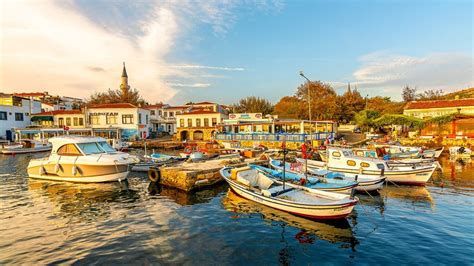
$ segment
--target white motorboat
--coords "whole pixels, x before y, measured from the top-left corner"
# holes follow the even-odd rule
[[[323,162],[311,160],[308,160],[308,167],[323,169],[345,173],[360,174],[380,176],[384,175],[387,181],[403,184],[418,185],[425,185],[431,177],[437,166],[434,162],[430,165],[414,165],[390,164],[383,160],[374,158],[369,158],[354,156],[351,150],[334,147],[328,147],[328,162]]]
[[[449,148],[450,155],[451,157],[462,158],[469,158],[473,155],[474,155],[472,150],[466,147],[454,146]]]
[[[220,170],[220,174],[237,194],[245,198],[273,208],[301,216],[318,219],[332,219],[343,218],[349,215],[359,200],[348,195],[317,190],[287,183],[285,184],[262,173],[254,169],[247,167],[233,169],[228,167],[225,167]]]
[[[355,189],[358,191],[376,191],[382,188],[385,181],[386,177],[381,175],[372,175],[358,174],[337,172],[328,170],[315,168],[308,166],[308,175],[313,176],[320,177],[331,180],[344,180],[358,183]],[[290,171],[294,171],[304,173],[305,167],[305,159],[297,158],[297,163],[292,165],[287,165],[287,169]],[[274,168],[277,163],[278,165],[278,161],[272,160],[271,159],[270,163]]]
[[[51,150],[52,148],[51,144],[42,142],[41,141],[31,140],[22,140],[21,143],[18,143],[5,146],[0,150],[1,153],[9,155],[20,154],[30,153],[41,152],[46,152]]]
[[[29,163],[27,171],[30,178],[77,182],[101,182],[118,181],[126,179],[129,172],[129,164],[136,162],[136,158],[126,153],[117,151],[108,144],[105,139],[97,137],[65,136],[54,137],[49,140],[53,148],[49,157],[37,159],[32,159]]]

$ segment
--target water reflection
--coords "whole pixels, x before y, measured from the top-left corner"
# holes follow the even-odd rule
[[[246,214],[260,214],[263,219],[269,222],[282,222],[283,230],[285,225],[288,225],[302,230],[293,237],[300,243],[305,244],[312,244],[317,238],[323,240],[333,243],[344,243],[340,247],[354,249],[358,242],[353,234],[352,229],[349,223],[346,219],[322,221],[316,221],[300,217],[281,211],[250,201],[239,196],[229,188],[226,196],[222,199],[222,203],[225,209],[236,214],[233,218],[238,219],[247,217]]]
[[[42,204],[42,200],[46,198],[49,202],[53,204],[53,212],[63,217],[67,217],[84,221],[93,221],[102,220],[106,218],[110,215],[111,211],[110,204],[116,202],[135,203],[140,197],[137,191],[130,189],[127,181],[119,183],[79,184],[74,183],[29,179],[28,182],[28,188],[33,204],[37,203],[38,205]]]
[[[171,199],[178,204],[182,206],[206,203],[208,202],[222,192],[226,191],[227,187],[225,183],[218,184],[211,187],[190,192],[186,192],[179,189],[160,185],[159,183],[150,182],[147,189],[150,195],[155,196],[157,195],[166,197]]]
[[[433,209],[435,205],[435,202],[432,197],[429,190],[423,186],[408,186],[388,185],[382,189],[380,194],[383,198],[386,205],[390,208],[389,200],[398,200],[395,204],[399,204],[399,202],[404,202],[409,204],[414,207],[430,208]]]

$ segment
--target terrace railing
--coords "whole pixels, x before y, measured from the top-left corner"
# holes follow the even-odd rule
[[[323,140],[327,137],[333,138],[335,134],[334,132],[317,132],[319,133],[305,134],[283,133],[272,134],[270,133],[216,133],[216,140],[239,141],[283,141],[285,140],[289,142],[303,142],[306,140]]]

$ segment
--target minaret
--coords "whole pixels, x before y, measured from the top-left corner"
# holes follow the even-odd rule
[[[121,83],[120,88],[123,94],[125,94],[130,88],[130,86],[128,84],[128,76],[126,71],[125,62],[123,62],[123,69],[121,79]]]

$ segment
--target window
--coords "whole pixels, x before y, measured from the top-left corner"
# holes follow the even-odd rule
[[[192,121],[192,120],[190,117],[187,121],[187,125],[188,127],[192,127],[193,126]]]
[[[99,146],[97,143],[93,142],[91,143],[79,143],[77,144],[79,148],[83,151],[84,154],[88,155],[92,154],[96,154],[103,153],[103,151]]]
[[[153,110],[151,110],[150,113],[150,115],[154,116],[155,115],[155,111]]]
[[[79,126],[83,126],[84,124],[83,118],[79,118]]]
[[[174,113],[173,112],[169,112],[169,117],[174,117]]]
[[[338,151],[334,151],[332,154],[333,157],[341,157],[341,153]]]
[[[58,121],[58,125],[61,127],[65,126],[64,125],[64,118],[59,118]]]
[[[167,117],[168,112],[167,114],[167,112],[163,112],[163,117]]]
[[[370,164],[365,162],[361,162],[360,165],[365,168],[370,166]]]
[[[66,119],[66,126],[71,126],[71,118],[69,117],[67,118]]]
[[[149,118],[148,114],[146,114],[145,123],[146,124],[148,124]]]
[[[99,145],[102,150],[106,152],[115,152],[117,151],[106,142],[98,142]]]
[[[184,127],[184,119],[180,119],[180,127]]]
[[[0,120],[8,120],[7,116],[7,112],[0,112]]]
[[[122,123],[125,124],[133,124],[134,122],[133,115],[131,114],[125,114],[127,115],[122,115]]]
[[[99,125],[100,123],[100,117],[96,115],[90,115],[90,116],[89,120],[92,125]]]
[[[117,119],[118,115],[106,115],[106,124],[116,124],[118,123]]]
[[[83,156],[74,144],[67,144],[62,146],[58,149],[57,154],[63,156]]]
[[[204,118],[204,127],[209,127],[209,118]]]
[[[24,121],[24,118],[23,113],[15,113],[15,121]]]
[[[353,160],[348,160],[347,163],[348,166],[355,166],[356,164],[357,163]]]
[[[73,119],[73,124],[74,126],[78,126],[78,119],[79,118],[75,117]]]
[[[141,124],[142,124],[142,115],[140,112],[138,115],[138,123]]]
[[[212,118],[212,126],[216,126],[217,124],[217,118]]]
[[[201,127],[201,120],[202,119],[198,118],[196,120],[196,127]]]
[[[160,116],[162,115],[162,111],[160,109],[158,112],[159,117]]]

